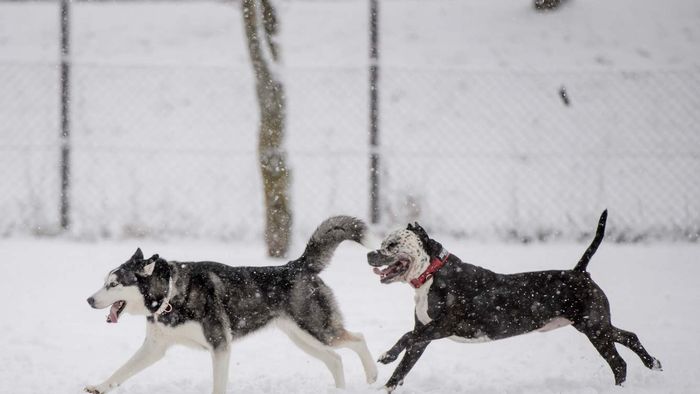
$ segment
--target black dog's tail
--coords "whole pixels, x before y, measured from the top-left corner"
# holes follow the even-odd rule
[[[573,270],[581,272],[585,272],[588,264],[591,258],[597,250],[604,236],[607,217],[607,210],[604,210],[600,217],[597,228],[595,236],[593,240]]]
[[[346,240],[350,240],[360,243],[364,243],[367,232],[367,227],[365,223],[359,219],[348,216],[335,216],[327,219],[319,225],[311,237],[302,256],[297,260],[290,262],[290,265],[310,273],[317,274],[328,266],[334,252],[339,244]]]

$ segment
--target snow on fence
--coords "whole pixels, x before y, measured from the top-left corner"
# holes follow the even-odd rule
[[[459,69],[382,68],[380,108],[381,210],[383,229],[418,219],[432,230],[470,238],[526,239],[577,238],[591,233],[601,209],[610,208],[610,230],[616,239],[630,241],[652,237],[697,240],[700,227],[700,94],[699,71],[487,72]],[[78,236],[183,236],[251,239],[262,234],[263,212],[260,180],[256,162],[257,117],[250,69],[202,66],[132,66],[82,63],[74,65],[72,93],[71,233]],[[294,220],[299,233],[307,234],[323,217],[340,212],[369,217],[369,173],[367,69],[351,68],[292,68],[284,71],[288,100],[287,149],[292,168]],[[0,69],[0,174],[2,181],[0,235],[58,232],[60,191],[59,86],[56,65],[0,63]],[[568,106],[560,94],[565,89]]]

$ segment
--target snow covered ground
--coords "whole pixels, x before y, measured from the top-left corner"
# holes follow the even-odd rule
[[[594,278],[606,292],[611,302],[614,324],[637,333],[648,351],[663,362],[664,372],[647,371],[634,354],[623,347],[619,350],[628,363],[628,380],[624,389],[614,387],[611,371],[584,337],[570,327],[483,344],[460,344],[444,340],[433,342],[406,380],[402,393],[695,393],[700,386],[698,334],[700,330],[699,246],[683,244],[629,246],[604,243],[589,266]],[[178,260],[216,260],[234,265],[264,265],[280,263],[263,257],[263,245],[234,243],[130,241],[85,243],[62,240],[3,239],[0,246],[0,393],[78,393],[84,385],[96,383],[105,378],[138,348],[144,336],[144,317],[124,316],[117,325],[106,325],[103,311],[92,310],[84,300],[101,285],[106,272],[127,259],[139,245],[146,254],[158,252],[164,258]],[[371,393],[390,376],[394,366],[380,366],[380,381],[372,387],[366,386],[359,361],[350,351],[342,351],[348,385],[347,391],[337,391],[325,366],[296,349],[280,331],[270,328],[241,340],[233,346],[228,393]],[[382,286],[366,264],[364,247],[343,243],[323,278],[333,288],[350,329],[363,332],[375,357],[392,345],[399,336],[412,327],[412,290],[405,285]],[[573,267],[586,246],[578,244],[523,245],[507,244],[472,244],[446,239],[444,245],[464,260],[502,272]],[[115,393],[189,394],[210,392],[210,358],[205,352],[175,347],[159,363],[122,385]],[[293,248],[297,255],[304,246],[300,243]]]

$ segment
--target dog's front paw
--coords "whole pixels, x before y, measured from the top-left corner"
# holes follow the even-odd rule
[[[94,385],[89,385],[84,388],[84,391],[88,393],[95,394],[103,394],[107,393],[110,389],[110,387],[103,384],[102,385],[92,386]]]
[[[386,385],[381,388],[384,390],[389,394],[393,392],[399,386],[403,384],[403,381],[399,381],[398,383],[395,383],[390,380],[390,381],[385,384]]]
[[[95,386],[89,385],[84,388],[84,391],[88,393],[95,394],[104,394]]]
[[[389,351],[384,353],[379,357],[378,362],[384,364],[388,364],[394,362],[397,358],[398,355],[393,354],[393,353]]]
[[[378,371],[375,365],[371,363],[371,366],[370,371],[367,372],[366,377],[367,384],[373,384],[377,381],[378,375]]]

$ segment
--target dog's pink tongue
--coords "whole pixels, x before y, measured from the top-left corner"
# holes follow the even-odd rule
[[[373,272],[378,275],[382,276],[386,274],[392,270],[392,266],[389,266],[384,269],[380,269],[376,267],[374,269],[373,267]]]
[[[118,321],[118,312],[117,314],[119,307],[118,302],[115,303],[111,305],[109,316],[108,314],[107,319],[107,323],[117,323]]]

